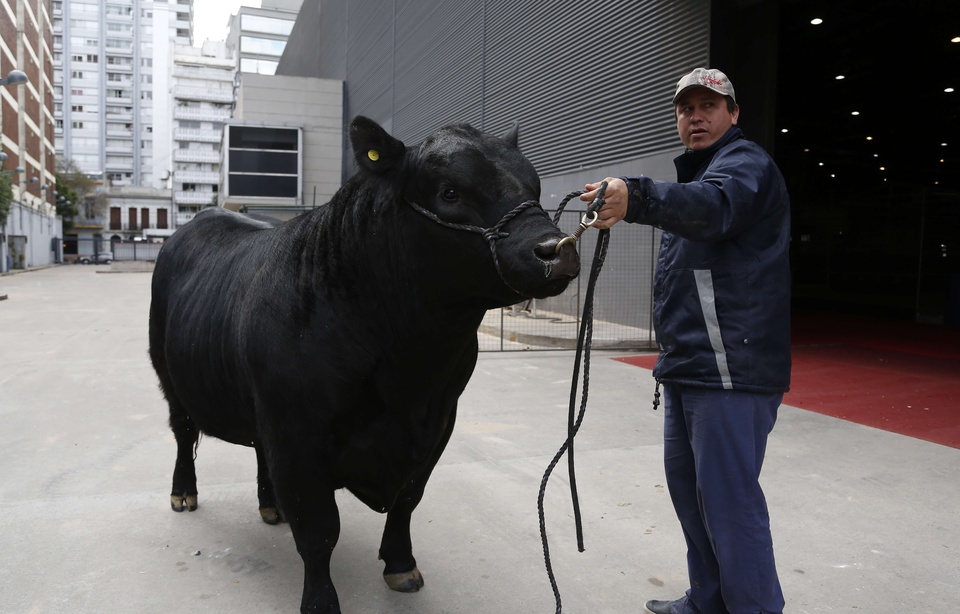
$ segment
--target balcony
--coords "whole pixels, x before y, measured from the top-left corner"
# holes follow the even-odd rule
[[[174,111],[174,118],[178,119],[199,121],[222,122],[231,119],[232,111],[229,109],[201,108],[181,107],[176,107]]]
[[[174,141],[181,141],[197,142],[210,143],[221,143],[221,134],[220,130],[206,129],[193,129],[177,128],[174,132]]]
[[[235,76],[235,60],[232,58],[205,58],[206,63],[213,63],[221,68],[188,66],[182,65],[175,65],[174,70],[174,76],[180,78],[198,80],[203,80],[223,83],[232,90]]]
[[[204,101],[230,104],[234,102],[232,86],[228,89],[209,89],[197,87],[181,86],[175,86],[173,92],[174,98],[176,99]]]
[[[212,192],[192,192],[178,191],[174,193],[174,201],[176,205],[207,205],[214,201],[217,195]]]
[[[187,171],[178,171],[174,171],[174,181],[182,183],[198,183],[215,185],[219,183],[220,177],[219,172]]]
[[[220,151],[176,149],[173,154],[174,161],[179,162],[204,163],[211,163],[220,164]]]

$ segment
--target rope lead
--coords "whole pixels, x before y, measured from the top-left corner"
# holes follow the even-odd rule
[[[567,453],[569,478],[579,553],[584,551],[582,522],[577,489],[574,462],[574,439],[584,418],[588,395],[590,359],[593,329],[593,301],[596,282],[605,259],[609,242],[609,230],[601,230],[596,247],[585,297],[584,313],[579,331],[569,405],[567,438],[549,464],[543,476],[538,497],[538,511],[546,571],[556,600],[556,614],[561,614],[562,610],[561,598],[551,562],[545,524],[544,500],[547,483],[551,474],[563,455]],[[603,182],[597,196],[584,216],[584,221],[592,212],[594,219],[580,230],[573,238],[575,242],[585,229],[596,220],[596,213],[603,204],[602,197],[607,182]],[[583,366],[583,384],[580,409],[574,416],[581,362]],[[553,219],[556,224],[568,201],[584,192],[572,192],[562,201]]]

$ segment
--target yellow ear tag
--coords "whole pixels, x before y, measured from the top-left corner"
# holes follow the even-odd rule
[[[379,152],[376,150],[371,149],[367,153],[369,159],[374,162],[378,160],[380,156]]]

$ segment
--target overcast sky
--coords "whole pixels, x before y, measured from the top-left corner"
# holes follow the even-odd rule
[[[226,38],[228,20],[231,15],[236,13],[239,6],[261,7],[261,0],[194,0],[194,37],[195,45],[201,45],[206,39],[222,41]]]

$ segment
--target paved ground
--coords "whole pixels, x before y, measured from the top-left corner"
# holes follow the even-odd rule
[[[200,510],[177,515],[169,510],[168,493],[175,448],[146,352],[149,274],[104,274],[105,267],[62,266],[0,279],[0,358],[0,613],[296,612],[303,571],[288,528],[263,525],[256,510],[254,457],[251,451],[206,438],[199,447]],[[382,582],[376,553],[383,518],[342,492],[343,530],[332,570],[344,612],[404,614],[547,613],[556,610],[543,565],[535,504],[542,473],[564,438],[573,353],[557,352],[485,353],[463,398],[458,427],[414,520],[415,551],[427,584],[418,595],[393,594]],[[785,406],[770,442],[764,476],[788,613],[937,614],[956,611],[960,598],[959,451]],[[565,613],[639,613],[646,598],[674,598],[686,588],[682,539],[665,490],[661,464],[661,414],[651,410],[652,383],[648,371],[607,359],[612,353],[594,354],[588,414],[576,446],[587,550],[577,554],[565,475],[558,470],[547,491],[547,524]]]

